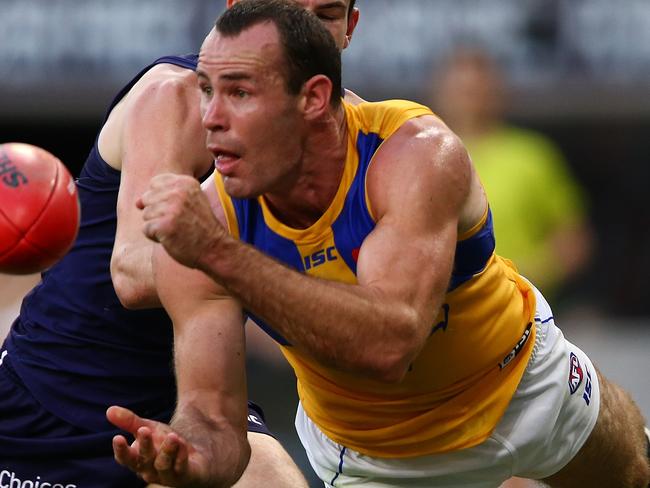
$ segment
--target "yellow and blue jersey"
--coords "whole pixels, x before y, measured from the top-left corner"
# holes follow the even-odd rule
[[[387,384],[325,366],[297,350],[263,321],[256,320],[278,343],[297,375],[299,396],[307,415],[334,441],[365,454],[381,457],[412,457],[471,447],[486,439],[500,419],[520,380],[533,348],[535,298],[530,287],[507,261],[494,254],[495,241],[490,211],[486,211],[480,222],[458,238],[453,272],[443,306],[423,350],[411,366],[404,380],[397,384]],[[376,224],[366,190],[366,173],[379,146],[409,119],[432,114],[428,108],[411,102],[393,100],[354,106],[344,103],[349,135],[347,157],[339,188],[330,206],[317,222],[305,229],[290,228],[275,218],[262,196],[255,199],[234,199],[226,194],[221,177],[216,175],[215,184],[224,208],[230,233],[298,271],[323,279],[352,284],[356,283],[356,261],[360,247]]]

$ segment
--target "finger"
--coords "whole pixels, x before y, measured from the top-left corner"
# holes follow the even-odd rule
[[[176,456],[176,462],[174,468],[176,473],[179,474],[185,473],[188,468],[189,464],[189,451],[190,449],[188,443],[183,439],[177,436],[178,441],[177,442],[178,446],[178,450]]]
[[[121,465],[129,467],[130,461],[130,449],[129,445],[127,441],[124,437],[120,435],[115,435],[112,440],[112,444],[114,455],[115,460]]]
[[[147,427],[142,427],[138,429],[136,439],[138,450],[138,462],[140,466],[150,469],[153,464],[156,457],[156,452],[154,444],[152,431]]]
[[[167,188],[174,184],[175,180],[179,179],[180,175],[175,174],[171,173],[160,173],[151,178],[149,185],[150,189]]]
[[[118,435],[113,438],[113,445],[114,457],[117,463],[122,465],[134,472],[140,475],[143,473],[140,470],[137,442],[135,442],[130,446],[124,437]]]
[[[183,468],[183,460],[179,458],[180,448],[178,436],[170,432],[162,444],[154,465],[163,478],[182,474],[182,471],[176,470],[177,462]]]
[[[158,234],[158,229],[159,225],[158,225],[157,221],[145,221],[143,228],[143,232],[147,238],[155,242],[160,243],[162,238]]]
[[[145,207],[142,197],[138,197],[135,203],[135,204],[138,209],[143,210]]]
[[[127,408],[116,406],[110,406],[106,413],[107,420],[117,427],[128,432],[135,435],[138,429],[144,426],[154,428],[154,422],[147,419],[143,419]]]

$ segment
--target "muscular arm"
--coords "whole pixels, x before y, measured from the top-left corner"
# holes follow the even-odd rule
[[[147,73],[113,111],[100,135],[99,146],[103,157],[114,167],[121,170],[121,179],[117,207],[117,229],[111,264],[111,273],[116,291],[123,305],[129,308],[147,308],[161,305],[155,293],[151,266],[152,244],[142,234],[142,215],[135,207],[135,201],[145,189],[154,175],[165,172],[190,175],[200,177],[210,169],[211,157],[205,149],[205,135],[200,123],[195,75],[192,71],[171,65],[158,65]]]
[[[219,235],[199,256],[197,266],[239,298],[243,305],[265,320],[296,347],[334,367],[360,373],[383,381],[399,381],[423,346],[443,299],[451,274],[460,214],[468,195],[471,176],[470,162],[460,142],[438,121],[428,117],[409,122],[385,143],[376,156],[368,176],[368,189],[378,223],[363,244],[357,264],[358,284],[350,285],[317,279],[294,271],[229,236]]]
[[[238,302],[201,272],[184,267],[173,261],[159,245],[154,254],[155,277],[160,299],[174,322],[175,366],[178,389],[178,403],[176,412],[170,425],[202,454],[209,472],[204,475],[205,486],[229,486],[241,476],[250,456],[250,449],[246,439],[247,422],[244,331],[242,310]]]

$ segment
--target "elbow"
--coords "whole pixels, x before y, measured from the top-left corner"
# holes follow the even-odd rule
[[[397,351],[392,351],[385,354],[380,361],[376,361],[372,368],[371,374],[374,380],[387,384],[398,384],[403,381],[410,368],[412,361],[412,355],[405,352]]]
[[[114,290],[121,305],[127,309],[132,310],[145,308],[149,306],[149,302],[146,298],[147,294],[143,284],[132,278],[124,269],[119,260],[114,257],[111,261],[111,277]]]
[[[424,344],[426,337],[419,333],[417,327],[410,326],[403,329],[403,333],[389,341],[384,341],[372,356],[371,369],[373,379],[386,384],[397,384],[402,382],[411,368],[413,361],[416,359]]]
[[[124,308],[131,310],[139,308],[140,302],[138,297],[138,293],[135,289],[130,280],[119,273],[112,273],[113,286],[120,303]]]

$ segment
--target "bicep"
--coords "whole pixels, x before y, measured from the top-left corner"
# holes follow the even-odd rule
[[[357,277],[360,285],[374,288],[402,303],[413,308],[420,316],[427,317],[427,321],[432,321],[448,286],[452,271],[456,238],[456,224],[451,219],[433,228],[417,225],[411,215],[403,215],[396,212],[391,216],[386,216],[381,219],[371,234],[365,240],[360,251],[357,266]],[[413,219],[408,223],[404,222]]]
[[[412,123],[388,139],[376,155],[368,175],[367,187],[378,223],[361,247],[357,269],[359,283],[379,287],[415,307],[421,314],[435,314],[447,289],[453,266],[460,214],[468,195],[471,171],[469,160],[459,140],[442,125],[435,121],[433,127],[428,127],[428,120]]]

